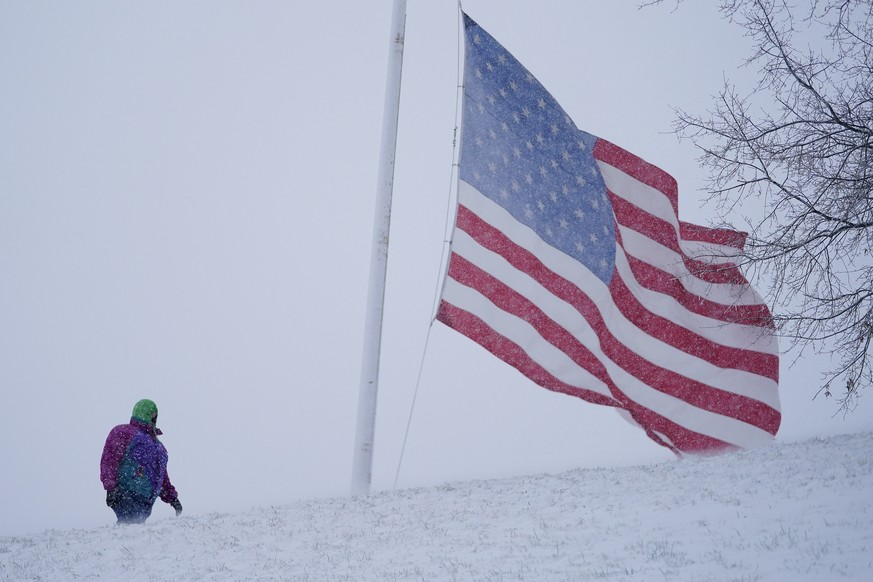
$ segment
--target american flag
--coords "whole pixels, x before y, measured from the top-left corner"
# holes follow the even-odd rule
[[[742,250],[745,234],[693,225],[679,221],[677,183],[669,174],[611,143],[578,129],[552,96],[508,51],[465,14],[465,71],[457,218],[452,238],[450,263],[437,318],[476,342],[542,387],[613,407],[655,441],[679,454],[754,447],[772,441],[781,419],[778,391],[778,349],[770,312],[731,259]]]

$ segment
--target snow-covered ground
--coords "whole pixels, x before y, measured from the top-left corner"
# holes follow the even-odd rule
[[[35,535],[0,538],[0,578],[7,580],[311,580],[315,581],[424,580],[689,580],[788,581],[873,580],[873,432],[791,443],[778,443],[768,448],[709,458],[695,458],[636,467],[579,469],[559,474],[456,483],[439,487],[381,492],[365,497],[304,501],[287,506],[258,508],[239,514],[184,515],[179,518],[157,518],[142,526],[107,526],[91,530],[51,530]]]

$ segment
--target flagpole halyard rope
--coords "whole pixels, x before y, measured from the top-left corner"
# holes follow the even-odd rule
[[[451,239],[449,232],[453,222],[451,210],[453,206],[452,190],[457,181],[455,174],[458,168],[458,133],[460,126],[460,112],[461,94],[463,90],[461,58],[461,47],[463,25],[461,20],[462,8],[460,0],[458,0],[458,47],[457,74],[458,82],[456,92],[455,117],[455,124],[452,143],[453,149],[452,162],[448,192],[448,202],[446,210],[444,233],[444,245],[439,267],[438,283],[435,289],[432,312],[420,361],[415,387],[394,480],[393,489],[397,488],[398,480],[404,457],[414,411],[423,373],[423,369],[434,321],[435,321],[442,289],[445,284],[447,261]]]
[[[457,78],[455,112],[455,124],[452,143],[453,149],[452,164],[450,173],[444,229],[444,240],[443,251],[440,262],[438,281],[443,281],[436,288],[433,303],[431,321],[431,327],[436,317],[439,304],[439,298],[445,283],[448,259],[450,253],[449,249],[454,223],[454,218],[457,211],[456,192],[453,199],[453,187],[457,186],[457,178],[456,173],[459,167],[459,135],[461,116],[461,100],[463,92],[463,73],[461,44],[463,40],[462,34],[463,30],[463,23],[462,19],[463,11],[460,0],[458,4],[457,51],[456,72]],[[454,207],[455,212],[451,212]]]
[[[393,485],[393,489],[396,489],[409,435],[413,415],[421,380],[425,358],[430,339],[431,331],[433,327],[431,322],[428,329],[420,361],[419,368],[408,419],[405,431]]]

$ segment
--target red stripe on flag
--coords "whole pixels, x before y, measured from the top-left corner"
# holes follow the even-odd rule
[[[609,331],[598,308],[585,292],[548,269],[533,255],[507,238],[504,234],[468,211],[471,216],[465,217],[465,223],[473,229],[458,225],[483,246],[502,256],[517,268],[525,272],[556,296],[574,307],[588,322],[599,339],[603,354],[641,382],[661,392],[683,400],[698,408],[740,420],[774,434],[779,424],[780,414],[762,402],[707,385],[661,367],[645,359],[626,346]],[[455,254],[450,265],[449,276],[478,291],[503,310],[529,322],[546,340],[560,348],[575,360],[576,350],[568,349],[568,336],[576,348],[590,352],[562,327],[552,321],[535,305],[497,279]],[[582,362],[576,362],[597,376],[597,372]]]
[[[680,255],[689,273],[706,282],[718,284],[727,284],[742,285],[747,283],[746,279],[737,267],[733,263],[712,264],[692,259],[686,256],[680,247],[674,226],[648,213],[620,197],[610,192],[610,198],[617,222],[622,225],[639,233]]]
[[[538,364],[519,346],[494,330],[478,317],[443,300],[439,307],[436,319],[468,337],[508,364],[512,366],[539,385],[555,392],[567,394],[599,405],[615,406],[615,401],[597,392],[564,383],[548,372]]]
[[[726,305],[717,303],[688,291],[675,276],[631,256],[627,256],[628,263],[635,280],[646,289],[672,297],[684,308],[690,312],[706,317],[725,322],[772,329],[773,325],[770,313],[766,306],[761,304],[747,305]]]
[[[680,235],[683,240],[690,241],[696,241],[710,243],[732,247],[742,250],[744,248],[747,237],[747,233],[725,229],[711,228],[680,221]]]
[[[641,182],[663,193],[670,202],[675,214],[678,216],[678,186],[675,178],[660,168],[648,162],[604,139],[598,138],[593,152],[594,158],[602,161],[620,170]]]
[[[694,333],[686,328],[647,310],[627,287],[622,278],[616,274],[610,284],[610,290],[617,306],[624,316],[649,335],[665,343],[701,359],[708,361],[718,367],[746,371],[778,382],[778,356],[759,352],[731,347],[720,344]]]
[[[649,437],[656,442],[663,444],[678,454],[682,452],[689,453],[713,453],[737,450],[738,447],[717,439],[688,429],[679,424],[640,405],[621,394],[619,400],[634,419],[646,432]],[[662,434],[671,440],[672,446],[664,443],[656,433]]]
[[[516,344],[494,330],[478,317],[443,300],[438,310],[437,319],[446,325],[468,337],[539,385],[553,391],[574,396],[592,403],[615,407],[617,403],[598,393],[563,383],[547,372],[535,362]],[[677,452],[716,451],[736,448],[722,441],[690,430],[636,403],[625,395],[610,382],[610,388],[617,400],[622,406],[646,432],[651,439]],[[664,441],[656,432],[662,434],[672,441],[673,445]]]
[[[647,288],[673,297],[684,307],[694,313],[729,323],[736,323],[752,326],[763,322],[770,323],[769,313],[764,305],[724,306],[690,293],[672,276],[641,261],[628,257],[634,277]],[[519,270],[527,272],[541,263],[531,254],[511,241],[506,235],[480,218],[465,206],[458,205],[457,228],[466,232],[484,247],[503,256]],[[739,350],[714,343],[688,330],[683,339],[684,344],[701,346],[702,351],[714,352],[725,348],[731,356],[725,362],[738,359],[752,361],[751,370],[770,370],[764,376],[775,380],[778,373],[778,357],[749,350]],[[526,256],[516,257],[512,252],[517,249],[523,250]],[[686,349],[681,343],[666,342],[681,349]],[[560,285],[573,286],[570,282],[561,279]],[[584,317],[590,315],[577,306]],[[720,365],[724,362],[713,360],[713,364]],[[633,296],[627,290],[627,297]],[[724,364],[720,367],[734,367]],[[634,296],[634,302],[640,303]],[[556,288],[556,295],[561,291]],[[620,298],[615,301],[620,305]]]

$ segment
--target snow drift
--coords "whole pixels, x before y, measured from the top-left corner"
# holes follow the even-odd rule
[[[762,580],[873,580],[873,463],[870,459],[873,432],[775,445],[712,458],[695,458],[635,467],[578,469],[559,474],[454,483],[438,487],[381,492],[365,497],[302,501],[285,506],[257,508],[245,513],[196,515],[153,520],[144,526],[107,526],[91,530],[47,531],[34,535],[0,538],[0,578],[7,580],[222,580],[257,579],[331,581],[406,580]]]

